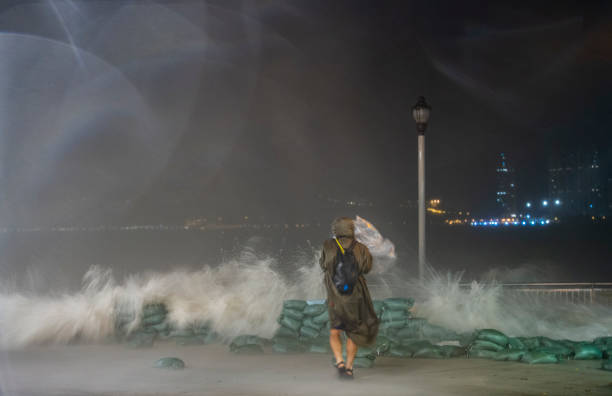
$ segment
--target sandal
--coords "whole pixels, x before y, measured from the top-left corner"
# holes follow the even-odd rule
[[[345,373],[346,371],[346,367],[344,361],[341,361],[335,364],[335,366],[338,370],[338,374],[341,378]]]
[[[354,379],[353,374],[353,369],[346,368],[344,371],[343,377],[348,380],[352,380]]]

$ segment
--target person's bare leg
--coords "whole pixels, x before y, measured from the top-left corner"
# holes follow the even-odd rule
[[[337,363],[343,361],[342,354],[342,344],[340,336],[341,334],[341,330],[334,329],[330,329],[330,346],[331,348]]]
[[[351,337],[347,337],[347,341],[346,345],[347,351],[347,356],[346,365],[347,369],[353,369],[353,364],[356,354],[358,350],[358,346],[349,338]]]

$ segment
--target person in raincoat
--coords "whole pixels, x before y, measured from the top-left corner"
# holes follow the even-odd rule
[[[364,275],[372,269],[372,257],[367,247],[355,240],[353,219],[341,217],[334,220],[332,224],[332,232],[335,238],[324,241],[320,262],[320,266],[324,272],[324,281],[327,292],[327,301],[330,323],[330,345],[334,355],[339,375],[344,378],[353,378],[353,363],[359,346],[369,346],[374,343],[378,332],[379,321],[376,315]],[[344,250],[351,249],[355,257],[359,273],[358,280],[351,294],[346,295],[339,292],[334,284],[333,279],[340,244]],[[343,361],[341,335],[344,331],[347,336],[346,349],[346,362]]]

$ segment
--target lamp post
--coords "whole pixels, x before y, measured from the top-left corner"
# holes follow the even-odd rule
[[[416,104],[412,110],[412,115],[416,122],[416,127],[418,135],[418,249],[419,271],[419,279],[423,280],[425,269],[426,258],[425,247],[425,218],[426,214],[425,191],[425,133],[431,110],[424,97],[420,96]]]

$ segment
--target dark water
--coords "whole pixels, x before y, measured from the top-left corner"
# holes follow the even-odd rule
[[[236,257],[243,249],[249,249],[262,257],[268,256],[277,259],[279,269],[287,270],[311,262],[321,243],[330,234],[327,226],[310,226],[306,228],[272,229],[244,229],[224,231],[177,230],[167,231],[139,231],[53,232],[49,231],[0,233],[0,276],[3,282],[37,290],[73,290],[79,287],[83,274],[92,265],[112,268],[116,277],[149,271],[168,271],[179,268],[196,269],[206,265],[213,266]],[[459,226],[434,225],[428,227],[428,261],[439,271],[465,271],[464,280],[479,279],[493,275],[502,281],[525,282],[535,281],[594,282],[612,281],[612,232],[608,225],[557,225],[546,228],[481,230]],[[416,275],[416,226],[388,222],[376,224],[383,235],[395,242],[398,255],[397,265]]]

